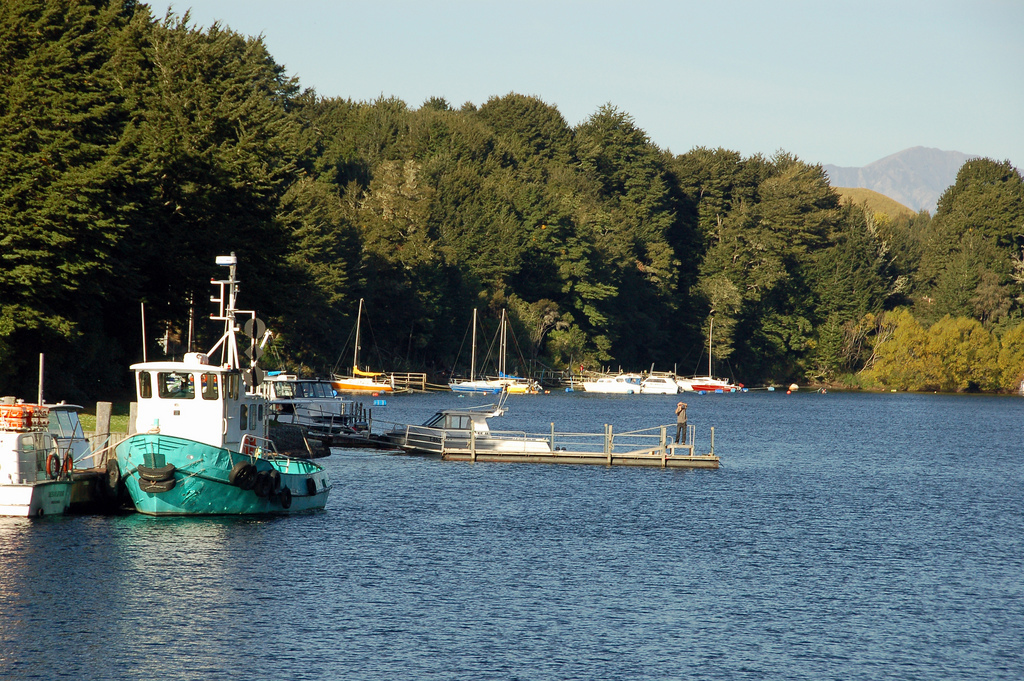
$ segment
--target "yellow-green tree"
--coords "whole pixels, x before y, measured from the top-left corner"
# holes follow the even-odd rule
[[[867,372],[868,376],[885,386],[906,390],[917,390],[938,389],[939,379],[938,359],[931,353],[928,334],[907,309],[901,309],[885,315],[879,326],[874,352],[872,369]]]
[[[1007,330],[1000,340],[1000,345],[998,361],[1000,376],[1000,389],[1010,392],[1018,391],[1024,378],[1024,321]]]
[[[951,317],[947,315],[933,325],[928,332],[929,354],[938,360],[939,390],[946,392],[985,391],[997,389],[999,385],[999,342],[977,320],[964,317]]]

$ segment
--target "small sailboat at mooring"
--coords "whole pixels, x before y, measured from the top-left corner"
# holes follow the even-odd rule
[[[151,515],[286,514],[323,508],[332,487],[326,469],[311,460],[279,455],[268,435],[269,410],[266,397],[254,391],[262,374],[255,360],[263,349],[257,344],[264,324],[251,312],[236,309],[236,256],[218,256],[216,264],[229,267],[229,279],[211,282],[219,288],[219,314],[210,318],[224,322],[224,334],[208,353],[188,352],[182,361],[145,362],[133,365],[138,402],[135,433],[115,447],[117,470],[138,512]],[[242,331],[253,338],[247,354],[254,359],[244,371],[236,337],[238,317],[248,316]],[[212,356],[220,349],[221,363],[212,363]]]
[[[504,391],[510,394],[533,394],[541,391],[540,385],[536,381],[512,375],[506,373],[506,365],[508,322],[507,312],[503,310],[499,329],[498,372],[498,378],[489,378],[477,379],[475,374],[476,366],[476,343],[477,311],[475,307],[473,311],[472,336],[472,348],[470,380],[453,380],[449,381],[449,387],[453,392],[468,393],[497,394]]]
[[[476,378],[476,345],[477,309],[474,307],[472,322],[472,344],[470,374],[469,380],[453,380],[449,382],[449,387],[453,392],[466,393],[495,394],[502,392],[504,386],[497,381]]]
[[[359,362],[361,322],[364,300],[360,298],[356,322],[352,376],[347,376],[335,374],[332,378],[331,383],[333,389],[340,393],[371,393],[380,392],[389,393],[395,390],[393,377],[381,372],[366,371],[359,368]]]
[[[710,322],[709,331],[708,352],[709,356],[708,363],[708,376],[697,376],[686,378],[677,378],[676,381],[680,389],[687,392],[710,393],[722,392],[724,393],[735,392],[744,388],[743,384],[735,384],[725,379],[713,377],[712,362],[712,345],[713,317]]]

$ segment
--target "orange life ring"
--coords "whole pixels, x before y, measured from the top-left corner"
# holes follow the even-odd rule
[[[69,449],[66,454],[63,465],[63,471],[65,475],[70,475],[72,471],[73,467],[73,460],[72,453]]]
[[[248,436],[244,436],[243,439],[242,453],[247,456],[254,457],[257,452],[257,447],[254,441]]]
[[[55,453],[52,453],[47,456],[46,463],[46,472],[48,477],[55,479],[58,477],[61,471],[61,461],[59,455]]]

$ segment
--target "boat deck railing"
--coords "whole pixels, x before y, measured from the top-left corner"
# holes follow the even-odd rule
[[[537,453],[537,443],[546,443],[548,451],[568,456],[575,453],[589,457],[600,456],[611,458],[623,456],[689,457],[702,456],[714,457],[714,427],[710,432],[710,453],[697,455],[694,440],[696,433],[694,425],[688,425],[684,445],[673,442],[676,425],[664,425],[632,431],[616,432],[611,424],[605,424],[602,433],[568,432],[555,431],[553,422],[548,433],[491,430],[484,433],[468,432],[463,435],[452,435],[442,428],[374,421],[374,426],[384,426],[397,446],[442,454],[475,454],[482,451],[492,452],[495,448],[482,444],[487,441],[502,440],[501,452],[508,454],[524,454]]]

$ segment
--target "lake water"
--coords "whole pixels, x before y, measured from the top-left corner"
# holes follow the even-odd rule
[[[279,519],[107,517],[0,519],[0,678],[149,679],[1024,679],[1024,458],[1021,445],[1024,402],[1020,397],[753,393],[686,397],[699,451],[707,451],[709,426],[714,426],[721,469],[696,471],[592,466],[457,463],[364,450],[338,450],[325,460],[335,484],[326,511]],[[605,422],[619,431],[674,422],[675,396],[552,395],[511,397],[503,429],[601,431]],[[438,394],[391,397],[375,418],[419,423],[441,406],[475,404],[473,398]]]

